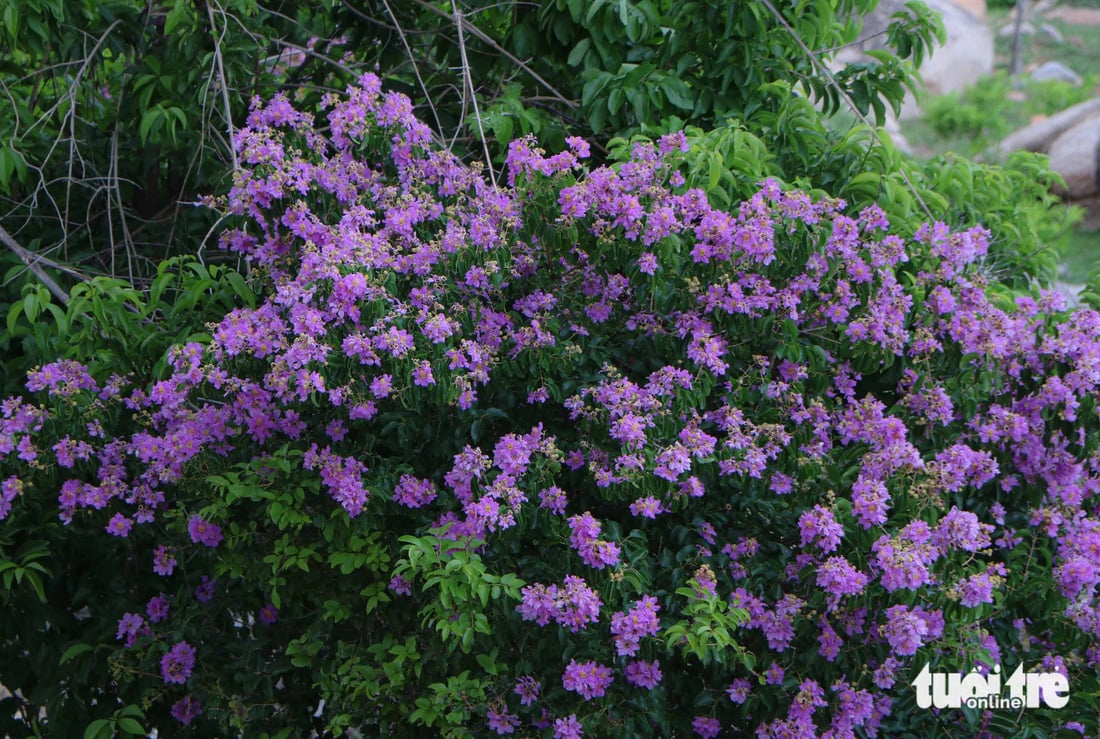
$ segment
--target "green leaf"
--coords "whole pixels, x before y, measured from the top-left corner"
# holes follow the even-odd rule
[[[139,134],[140,140],[143,146],[147,144],[150,136],[155,136],[163,126],[165,122],[165,112],[159,105],[145,111],[139,126]]]
[[[664,79],[661,84],[661,88],[664,93],[671,104],[683,110],[689,111],[693,110],[695,104],[689,88],[682,80],[675,77],[669,76]]]
[[[722,161],[720,155],[712,152],[708,162],[708,183],[707,190],[712,190],[717,187],[721,179],[722,173]]]
[[[8,332],[14,335],[16,332],[16,325],[24,308],[22,301],[16,301],[9,309],[7,317],[7,324]]]
[[[3,20],[4,24],[7,29],[10,36],[13,40],[17,38],[19,23],[19,16],[17,6],[14,2],[6,6],[3,13]]]
[[[38,296],[32,292],[23,297],[23,306],[24,312],[28,320],[32,323],[36,321],[39,314],[40,306]]]
[[[112,723],[109,719],[98,719],[88,725],[84,733],[84,739],[98,739],[106,730],[109,737]]]
[[[0,186],[4,191],[8,191],[9,184],[16,165],[15,162],[16,154],[7,146],[0,148]]]
[[[165,18],[164,31],[165,35],[171,34],[186,18],[188,4],[182,0],[176,0],[174,5]]]
[[[591,38],[584,38],[578,42],[569,55],[567,59],[567,64],[571,66],[579,66],[584,58],[591,45]]]
[[[117,716],[124,717],[129,716],[138,719],[145,719],[144,714],[141,708],[136,705],[131,704],[126,706],[118,712]]]
[[[147,733],[141,724],[133,718],[129,717],[124,717],[119,719],[117,725],[119,729],[129,734],[142,736]]]
[[[79,643],[71,646],[63,653],[59,661],[59,665],[63,665],[78,656],[93,650],[92,646],[87,644]]]

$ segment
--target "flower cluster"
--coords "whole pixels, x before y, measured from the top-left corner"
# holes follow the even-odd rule
[[[588,566],[598,569],[618,565],[620,556],[620,548],[613,542],[598,539],[601,529],[601,524],[588,511],[583,514],[571,517],[567,520],[571,530],[570,543]]]
[[[162,678],[165,683],[183,684],[188,680],[195,664],[195,649],[185,641],[181,641],[172,646],[163,657],[160,664]]]
[[[133,605],[116,610],[119,658],[134,675],[160,675],[166,710],[182,724],[228,715],[220,666],[246,652],[312,699],[322,690],[331,733],[363,725],[450,721],[461,734],[475,720],[499,735],[533,729],[576,738],[589,726],[628,726],[641,699],[678,735],[845,736],[880,731],[914,664],[987,661],[1000,653],[1062,667],[1084,682],[1100,662],[1100,461],[1095,400],[1100,389],[1100,314],[1085,308],[1064,314],[1055,296],[1041,292],[1009,301],[989,279],[988,232],[930,223],[903,239],[875,206],[859,211],[767,181],[729,213],[713,207],[685,161],[685,134],[628,145],[616,165],[585,169],[586,145],[548,156],[531,139],[512,143],[501,187],[432,143],[408,102],[368,74],[343,96],[327,96],[318,121],[283,98],[258,104],[233,139],[241,165],[228,198],[210,201],[234,221],[219,243],[249,265],[248,296],[197,340],[170,350],[155,381],[110,377],[71,359],[39,367],[27,379],[42,408],[16,397],[0,405],[1,521],[54,502],[65,526],[86,526],[137,562]],[[411,695],[420,696],[411,711],[393,708]],[[650,640],[666,653],[650,662]]]
[[[575,632],[583,629],[599,620],[602,603],[597,592],[589,587],[582,578],[574,575],[567,575],[561,588],[553,584],[548,587],[538,583],[522,588],[522,602],[516,609],[524,620],[532,620],[544,627],[552,621]]]
[[[610,668],[592,661],[581,663],[571,660],[563,675],[563,685],[565,689],[577,692],[587,700],[603,696],[613,680],[612,673]]]
[[[640,641],[643,637],[655,635],[659,629],[657,614],[660,608],[656,597],[646,595],[641,598],[628,612],[617,612],[612,615],[611,622],[611,631],[613,635],[617,653],[622,656],[635,656],[639,647]]]

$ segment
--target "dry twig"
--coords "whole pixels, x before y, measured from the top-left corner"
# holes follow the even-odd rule
[[[69,296],[41,267],[40,262],[47,263],[54,267],[62,266],[27,250],[16,241],[4,228],[0,225],[0,239],[7,248],[17,255],[27,267],[49,290],[61,304],[68,305]]]

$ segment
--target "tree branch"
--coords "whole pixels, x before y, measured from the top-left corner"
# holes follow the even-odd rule
[[[456,16],[441,9],[423,0],[413,0],[414,3],[447,19],[453,23],[460,24],[461,28],[488,44],[526,72],[549,91],[555,99],[573,110],[578,107],[578,103],[566,98],[555,88],[525,63],[502,47],[498,43],[462,15]]]
[[[0,239],[7,248],[17,255],[27,267],[49,290],[60,303],[67,306],[69,302],[69,296],[40,266],[39,262],[44,262],[56,267],[62,266],[32,253],[19,244],[4,228],[0,225]]]
[[[877,138],[877,127],[872,125],[868,118],[859,110],[854,101],[847,92],[837,81],[835,77],[825,64],[808,48],[802,39],[775,7],[770,0],[760,0],[769,11],[790,35],[812,64],[826,80],[829,85],[835,89],[848,106],[853,114],[872,131],[872,135]],[[898,172],[913,196],[930,221],[935,220],[930,209],[913,184],[903,168],[898,168]]]

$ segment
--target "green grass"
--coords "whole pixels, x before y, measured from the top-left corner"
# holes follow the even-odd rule
[[[1027,70],[1047,61],[1059,61],[1083,76],[1093,70],[1100,69],[1100,25],[1071,24],[1061,20],[1044,18],[1035,23],[1038,33],[1023,37],[1022,54],[1023,68]],[[1011,8],[991,7],[987,14],[988,21],[995,34],[995,68],[1008,70],[1011,60],[1012,36],[1002,37],[996,34],[1001,27],[1012,22],[1015,13]],[[1063,41],[1059,42],[1038,30],[1038,25],[1045,22],[1053,26],[1063,35]],[[1062,3],[1067,6],[1100,9],[1100,2],[1084,2]]]
[[[1100,69],[1100,25],[1073,24],[1052,18],[1030,18],[1037,32],[1023,37],[1021,46],[1022,76],[1015,82],[1008,77],[1012,51],[1012,37],[997,34],[1001,28],[1012,23],[1013,9],[1009,7],[989,7],[987,19],[995,37],[995,73],[962,93],[923,100],[924,118],[902,121],[902,130],[917,156],[930,157],[949,152],[992,159],[994,155],[991,148],[1005,136],[1039,118],[1056,113],[1071,105],[1100,95],[1097,73]],[[1081,283],[1100,266],[1100,226],[1094,218],[1091,224],[1078,225],[1070,235],[1062,257],[1062,277],[1068,282]],[[1058,61],[1081,75],[1085,82],[1080,88],[1064,83],[1033,83],[1028,75],[1033,68],[1047,61]],[[1038,29],[1041,23],[1048,23],[1061,33],[1062,40],[1058,41]],[[1076,7],[1100,8],[1100,1],[1069,3]]]
[[[1088,276],[1100,268],[1100,229],[1094,230],[1087,230],[1079,226],[1071,233],[1063,253],[1060,271],[1062,279],[1071,283],[1083,284]]]

